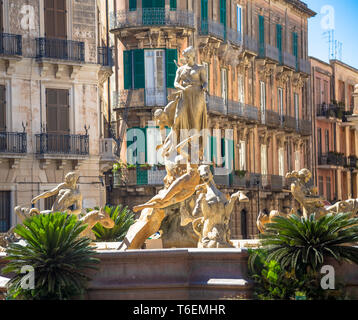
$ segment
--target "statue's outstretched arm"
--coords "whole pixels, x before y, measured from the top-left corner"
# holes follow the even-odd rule
[[[54,189],[44,192],[41,194],[33,198],[31,201],[32,204],[36,203],[38,200],[51,197],[52,196],[57,195],[60,190],[62,187],[63,183],[61,183],[61,184],[54,188]]]

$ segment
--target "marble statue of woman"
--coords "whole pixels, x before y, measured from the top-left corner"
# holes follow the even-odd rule
[[[179,98],[174,117],[174,121],[173,128],[179,136],[177,136],[180,141],[185,138],[180,130],[185,129],[189,130],[196,129],[200,134],[200,131],[207,128],[207,111],[205,99],[205,92],[207,89],[208,84],[206,78],[206,69],[201,65],[196,64],[195,59],[195,49],[191,46],[182,51],[186,64],[178,68],[174,83],[174,87],[180,90],[179,93]]]

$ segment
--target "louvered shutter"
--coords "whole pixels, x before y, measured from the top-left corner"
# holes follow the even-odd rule
[[[135,49],[134,51],[133,49],[133,54],[134,74],[134,89],[144,88],[145,86],[145,76],[144,55],[144,50],[142,49]]]
[[[5,86],[1,85],[0,88],[0,132],[2,131],[6,131],[6,103],[5,90]]]
[[[177,68],[176,64],[175,64],[174,60],[176,61],[178,60],[177,49],[167,49],[166,52],[166,79],[167,87],[170,88],[174,88],[174,82],[176,74]]]
[[[45,15],[44,13],[45,21],[45,37],[48,38],[67,39],[67,27],[66,0],[45,0],[44,5]]]

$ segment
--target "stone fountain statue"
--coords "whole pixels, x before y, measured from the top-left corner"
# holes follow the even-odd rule
[[[317,187],[313,187],[308,184],[312,176],[311,172],[305,168],[298,171],[293,171],[286,174],[286,178],[290,178],[293,179],[290,187],[290,191],[295,200],[298,202],[303,210],[302,216],[307,219],[310,215],[314,213],[316,219],[328,214],[351,213],[354,217],[358,212],[358,199],[350,199],[338,202],[333,205],[327,206],[325,204],[325,199],[319,196]],[[271,223],[273,218],[279,216],[285,216],[287,215],[277,210],[273,210],[267,215],[261,212],[260,213],[256,222],[259,230],[262,234],[264,232],[266,223]],[[296,213],[292,208],[291,213]]]
[[[167,137],[162,137],[162,143],[156,147],[156,150],[162,149],[162,153],[167,173],[164,179],[164,188],[157,193],[154,197],[145,203],[134,207],[133,212],[141,212],[140,216],[130,228],[125,238],[119,248],[121,250],[141,248],[147,238],[159,230],[164,219],[173,214],[173,210],[179,206],[181,227],[192,224],[193,230],[198,236],[196,245],[200,247],[230,247],[229,232],[228,224],[236,199],[240,201],[248,201],[247,197],[241,192],[232,195],[230,200],[216,188],[209,166],[203,162],[203,157],[207,131],[207,111],[205,99],[205,93],[207,89],[206,72],[204,67],[195,63],[195,52],[193,47],[189,47],[182,52],[186,63],[177,70],[174,85],[178,91],[169,97],[170,103],[163,109],[156,110],[154,117],[161,131],[167,126],[171,129]],[[171,246],[182,247],[184,243],[179,236],[171,242]],[[194,207],[188,205],[188,201],[194,203]],[[192,155],[196,156],[195,160]]]

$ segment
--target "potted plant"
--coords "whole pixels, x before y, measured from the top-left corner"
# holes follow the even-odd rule
[[[235,175],[236,175],[240,178],[246,177],[245,176],[247,171],[245,170],[235,170]]]
[[[152,166],[149,164],[140,164],[139,167],[141,170],[150,170]]]

